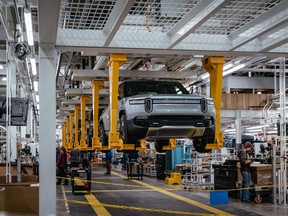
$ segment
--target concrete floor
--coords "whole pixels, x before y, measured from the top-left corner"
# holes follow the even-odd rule
[[[247,216],[252,215],[265,215],[269,216],[276,215],[288,215],[288,207],[278,206],[274,206],[270,203],[254,204],[240,203],[238,199],[229,198],[229,205],[210,206],[209,202],[209,193],[197,193],[190,191],[184,190],[179,186],[170,186],[163,183],[165,182],[154,178],[146,177],[142,180],[129,180],[124,172],[118,171],[113,171],[111,176],[104,175],[105,171],[104,167],[95,167],[92,173],[92,191],[91,195],[85,194],[72,195],[71,186],[57,186],[57,215],[77,216],[88,215],[97,215],[104,216],[109,215],[122,216],[147,215],[151,216],[164,215],[243,215]],[[67,203],[63,202],[65,198],[69,201]]]

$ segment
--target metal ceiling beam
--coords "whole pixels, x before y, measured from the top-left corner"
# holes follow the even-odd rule
[[[62,99],[61,106],[71,105],[75,105],[80,104],[80,100],[76,99],[64,99],[63,101]],[[109,98],[103,98],[105,99],[100,99],[99,102],[100,105],[108,105],[109,103]],[[92,100],[88,102],[87,105],[91,105],[92,104]],[[64,111],[61,108],[59,109],[62,111]]]
[[[272,41],[275,42],[267,45],[269,46],[267,46],[261,50],[259,51],[262,52],[267,52],[272,50],[283,45],[287,44],[288,42],[288,36],[286,35],[285,35],[280,38],[278,38]]]
[[[65,96],[75,96],[88,95],[92,95],[92,89],[87,89],[73,88],[69,88],[71,89],[66,89],[65,94]],[[108,95],[109,93],[109,89],[107,88],[103,89],[102,88],[99,92],[100,95]]]
[[[96,70],[97,70],[101,69],[106,68],[107,64],[106,61],[107,57],[105,56],[100,56],[97,60],[97,62],[93,69]]]
[[[287,13],[288,13],[288,9],[285,11],[287,11],[286,13],[284,12],[283,11],[282,16],[283,17],[279,18],[280,14],[275,15],[277,16],[277,21],[272,22],[273,18],[267,21],[265,27],[262,24],[261,28],[258,28],[254,30],[254,35],[253,33],[251,37],[238,37],[236,43],[228,50],[234,50],[240,47],[257,38],[261,36],[270,32],[274,31],[274,29],[283,26],[284,28],[284,26],[286,27],[288,22],[288,18]],[[233,41],[232,41],[233,43],[235,42]]]
[[[178,31],[184,27],[188,23],[205,9],[211,4],[211,1],[201,1],[194,7],[179,21],[167,32],[167,35],[171,36],[171,37],[177,34]]]
[[[240,69],[236,71],[243,72],[260,72],[271,73],[280,72],[279,69],[275,69],[259,68],[242,68],[244,69]],[[287,71],[288,73],[288,70]]]
[[[116,1],[116,2],[111,13],[105,26],[103,30],[103,31],[107,36],[105,43],[102,45],[105,47],[109,46],[114,37],[121,26],[127,15],[134,4],[135,2],[135,0],[129,0],[125,1]]]
[[[54,46],[56,43],[57,34],[58,26],[58,22],[60,10],[60,2],[62,1],[56,0],[51,0],[47,1],[42,0],[38,1],[38,5],[39,33],[39,40],[41,45],[45,44]]]
[[[247,119],[254,118],[262,118],[263,116],[263,111],[261,110],[221,110],[221,119],[224,118],[236,118],[237,116],[241,118],[249,118]]]
[[[118,53],[137,54],[141,53],[142,54],[154,55],[165,56],[171,56],[180,55],[183,57],[191,57],[191,55],[197,55],[218,56],[225,56],[229,57],[234,56],[255,56],[255,55],[259,56],[282,57],[288,57],[288,51],[278,52],[270,52],[248,51],[238,51],[216,50],[205,50],[171,49],[136,48],[122,47],[98,47],[74,46],[56,45],[56,48],[60,51],[73,51],[80,52],[87,51],[92,52],[96,55],[108,56],[111,53]]]
[[[196,77],[196,75],[192,72],[181,72],[181,73],[165,71],[134,71],[120,70],[119,73],[119,78],[151,78],[182,79],[191,79]],[[100,71],[99,69],[98,71],[92,70],[73,70],[72,81],[90,81],[96,78],[109,78],[109,71],[107,70]]]
[[[172,42],[168,47],[168,49],[172,49],[174,47],[190,35],[193,31],[199,27],[215,14],[221,10],[224,7],[232,1],[230,0],[220,0],[222,1],[217,1],[212,5],[209,7],[212,8],[211,11],[210,10],[208,14],[208,8],[205,12],[207,11],[207,12],[206,16],[202,17],[198,22],[191,26],[189,30],[184,33],[184,34],[180,36],[176,35],[172,38]],[[213,5],[213,9],[212,7]]]
[[[249,22],[247,24],[236,30],[228,36],[231,40],[235,39],[236,38],[241,34],[247,30],[259,24],[264,21],[269,19],[277,15],[288,8],[288,1],[284,0],[279,4],[275,6],[266,12]]]

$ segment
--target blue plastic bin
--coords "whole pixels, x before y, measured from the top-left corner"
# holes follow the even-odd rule
[[[228,191],[211,191],[210,194],[210,205],[215,205],[228,204]]]

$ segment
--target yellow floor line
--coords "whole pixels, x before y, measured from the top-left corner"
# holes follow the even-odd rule
[[[111,192],[154,192],[154,190],[152,189],[146,188],[148,189],[140,189],[130,190],[132,189],[124,190],[120,190],[122,189],[116,190],[91,190],[92,193]],[[168,188],[167,190],[172,191],[179,191],[179,189]],[[72,191],[71,190],[67,190],[64,192],[68,193],[72,193]],[[83,192],[83,193],[86,191],[80,191],[78,192]]]
[[[91,195],[85,195],[85,197],[89,203],[93,203],[97,205],[91,205],[91,206],[97,215],[106,216],[111,216],[111,214],[102,206],[101,205],[101,204],[93,194],[89,194]],[[83,185],[83,183],[80,179],[76,178],[74,178],[75,183],[78,185]],[[98,206],[99,205],[101,206]]]
[[[217,209],[199,202],[192,200],[187,198],[170,192],[148,184],[141,181],[131,180],[131,181],[147,187],[164,194],[170,196],[174,198],[190,204],[203,209],[209,211],[218,215],[221,215],[232,216],[232,214],[230,214],[221,210]],[[111,173],[122,178],[126,178],[128,177],[114,172]]]

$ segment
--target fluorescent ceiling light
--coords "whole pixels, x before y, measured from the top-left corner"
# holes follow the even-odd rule
[[[6,131],[8,130],[4,127],[0,125],[0,128]]]
[[[239,64],[241,65],[238,65],[228,70],[223,72],[223,76],[227,75],[236,71],[245,67],[247,65],[243,64]]]
[[[3,77],[2,80],[3,81],[7,81],[7,77]]]
[[[226,70],[230,68],[234,65],[234,64],[230,62],[226,64],[225,64],[223,68],[223,70]]]
[[[36,91],[37,93],[38,89],[38,81],[35,81],[33,82],[34,86],[34,91]]]
[[[33,32],[32,21],[32,17],[30,9],[25,8],[24,10],[24,14],[25,24],[27,37],[28,43],[28,45],[32,46],[34,45]]]
[[[38,104],[39,102],[39,95],[35,95],[36,101]]]
[[[1,63],[0,65],[0,69],[3,69],[3,65]]]
[[[36,61],[35,58],[31,58],[30,60],[32,72],[33,75],[37,75]]]
[[[223,132],[232,132],[236,131],[236,129],[227,129]]]
[[[264,127],[268,127],[270,125],[261,125],[259,126],[255,126],[247,128],[246,127],[247,130],[260,129]]]
[[[159,65],[156,69],[155,67],[155,71],[158,71],[164,68],[166,66],[164,65]]]
[[[38,110],[39,110],[39,106],[40,107],[38,103],[37,105],[36,105]]]
[[[208,73],[206,73],[198,77],[204,80],[210,77],[210,74]]]
[[[262,132],[262,129],[256,129],[254,130],[250,130],[247,132]]]

